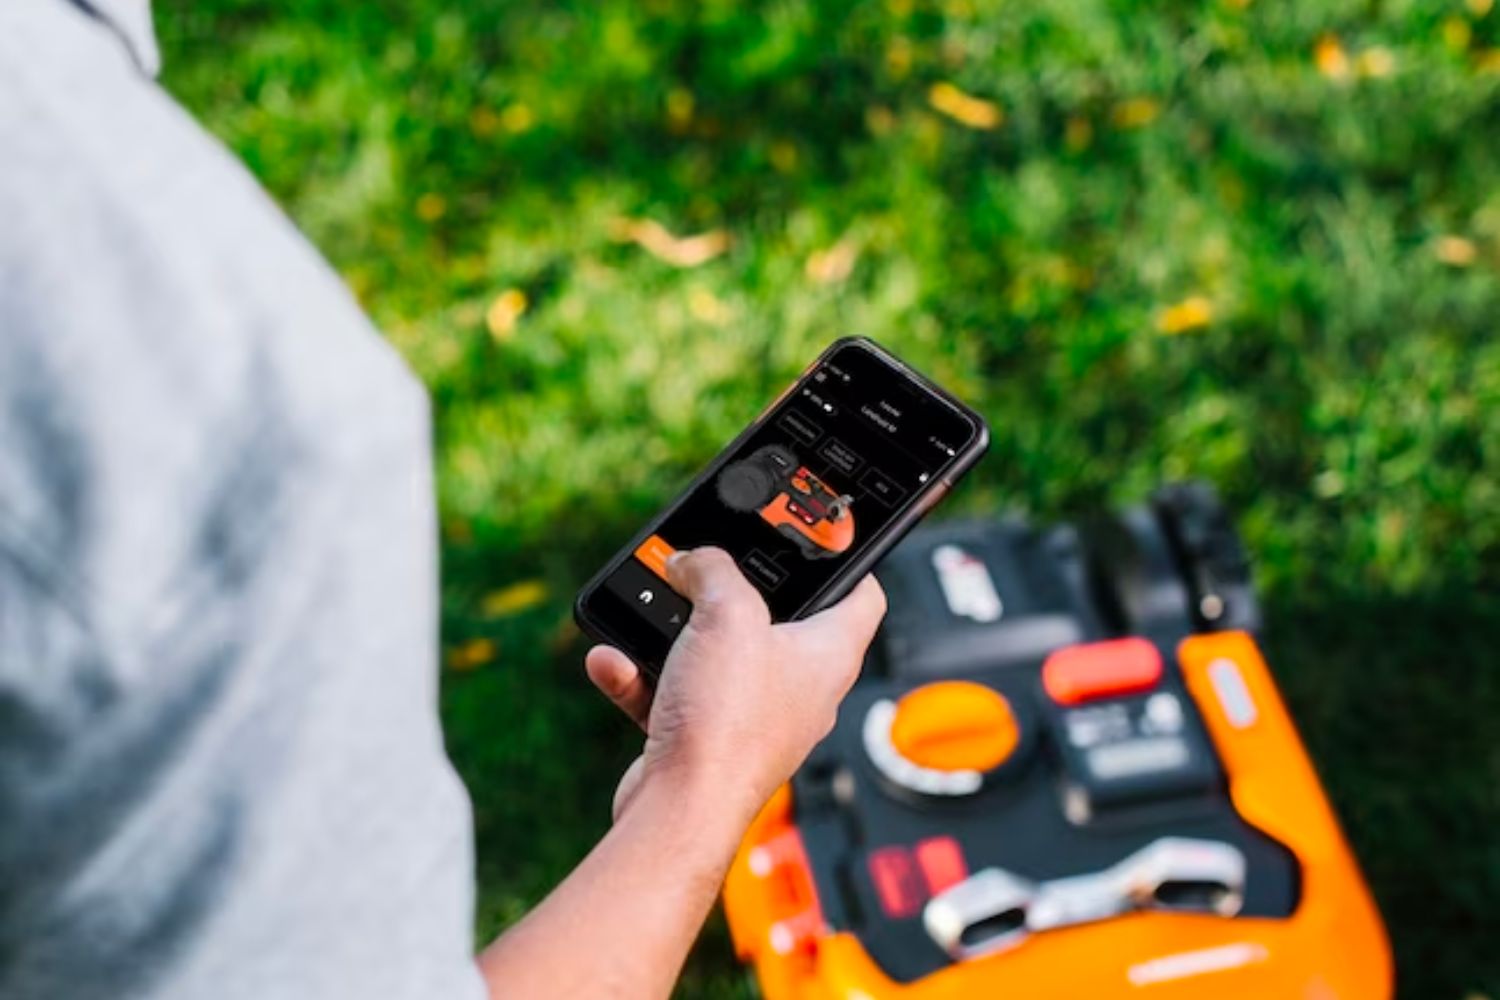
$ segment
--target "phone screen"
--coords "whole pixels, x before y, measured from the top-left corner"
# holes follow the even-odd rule
[[[584,597],[589,615],[649,664],[659,664],[689,615],[691,605],[664,583],[665,559],[676,550],[712,545],[725,549],[764,597],[775,621],[792,620],[815,605],[855,561],[967,459],[982,434],[980,422],[872,346],[858,340],[842,342],[822,357],[708,472]]]

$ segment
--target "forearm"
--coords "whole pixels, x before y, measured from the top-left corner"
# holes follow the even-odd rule
[[[751,811],[722,787],[690,786],[664,777],[646,780],[617,823],[575,871],[530,914],[490,945],[479,958],[493,997],[518,1000],[582,997],[636,1000],[667,997],[717,893]]]

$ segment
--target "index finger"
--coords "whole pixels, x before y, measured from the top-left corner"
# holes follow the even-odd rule
[[[886,611],[886,599],[882,588],[873,575],[867,575],[850,594],[837,604],[807,619],[783,627],[800,633],[813,647],[825,651],[819,660],[823,668],[812,673],[818,680],[819,686],[839,699],[846,695],[858,677],[864,661],[864,656]]]
[[[838,603],[807,619],[802,623],[803,627],[828,634],[841,645],[865,649],[873,639],[876,631],[887,610],[887,601],[882,587],[873,575],[866,575],[851,592]]]

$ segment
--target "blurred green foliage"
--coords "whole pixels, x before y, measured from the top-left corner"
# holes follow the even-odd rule
[[[566,605],[579,582],[827,342],[844,331],[872,334],[974,403],[992,419],[995,448],[949,508],[1017,507],[1049,519],[1135,498],[1168,477],[1213,480],[1239,512],[1271,608],[1271,654],[1393,927],[1405,996],[1448,997],[1499,989],[1500,885],[1500,679],[1493,665],[1500,627],[1500,16],[1489,0],[1146,3],[1106,0],[1043,3],[605,0],[541,3],[171,1],[157,4],[171,90],[244,160],[327,255],[433,390],[445,557],[446,724],[451,751],[474,795],[480,859],[480,934],[492,934],[547,890],[605,828],[611,786],[635,739],[584,685]],[[719,926],[690,962],[683,997],[748,996]],[[705,263],[676,267],[670,236],[644,248],[639,219],[700,240]]]

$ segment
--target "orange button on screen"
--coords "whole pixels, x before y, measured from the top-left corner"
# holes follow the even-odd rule
[[[658,535],[653,534],[640,544],[635,551],[636,558],[664,580],[667,575],[666,562],[677,551]]]

